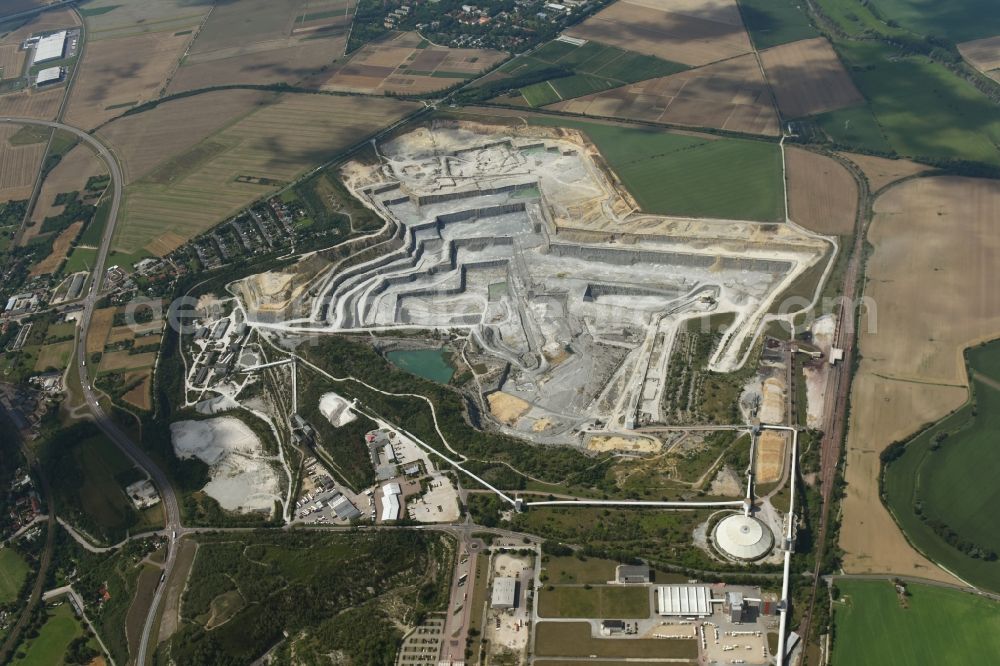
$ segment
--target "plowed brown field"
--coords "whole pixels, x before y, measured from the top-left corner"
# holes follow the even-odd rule
[[[767,88],[753,54],[747,55],[665,77],[657,78],[551,105],[546,108],[589,115],[714,128],[776,136],[779,131],[778,121]]]
[[[852,233],[855,225],[858,199],[857,183],[849,170],[832,158],[795,147],[787,147],[785,151],[788,184],[789,214],[793,221],[813,231],[824,234],[837,235]]]
[[[597,41],[630,50],[693,66],[698,66],[750,52],[752,48],[735,0],[619,0],[582,23],[567,30],[565,34],[578,38]]]
[[[928,171],[931,167],[902,159],[890,159],[854,153],[842,153],[842,155],[856,164],[863,172],[869,183],[870,190],[874,192],[891,183],[904,178]]]
[[[863,98],[844,69],[830,43],[823,36],[782,45],[759,52],[768,81],[773,88],[781,113],[788,118],[803,117],[850,106],[862,102]]]

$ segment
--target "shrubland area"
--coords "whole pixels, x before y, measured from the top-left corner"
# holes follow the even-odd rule
[[[335,534],[289,532],[257,533],[241,537],[228,535],[198,536],[198,551],[182,603],[183,627],[159,650],[177,663],[208,666],[247,663],[278,643],[278,658],[313,661],[335,650],[353,663],[393,665],[397,646],[402,634],[400,627],[418,625],[427,613],[445,609],[455,548],[450,539],[430,532],[398,531],[373,531]]]

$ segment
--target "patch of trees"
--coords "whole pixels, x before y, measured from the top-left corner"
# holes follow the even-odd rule
[[[924,510],[923,503],[919,501],[914,504],[914,510],[917,516],[938,536],[952,547],[973,559],[980,559],[991,563],[998,559],[997,553],[988,547],[982,546],[966,538],[954,531],[948,524],[941,520],[927,515]]]
[[[48,217],[43,220],[40,230],[42,233],[61,232],[75,222],[81,221],[87,224],[93,217],[97,207],[93,205],[84,203],[78,196],[78,192],[63,193],[56,197],[55,205],[64,205],[63,211],[57,215]]]

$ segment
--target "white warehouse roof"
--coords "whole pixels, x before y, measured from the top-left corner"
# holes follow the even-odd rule
[[[714,542],[720,550],[732,557],[743,560],[755,560],[767,554],[772,548],[774,541],[774,536],[770,529],[757,518],[740,514],[732,514],[720,521],[714,531]]]
[[[516,604],[516,591],[517,579],[513,577],[499,576],[494,579],[491,597],[491,607],[496,608],[513,608]]]
[[[56,81],[59,81],[62,77],[62,68],[57,66],[40,70],[36,77],[35,85],[42,85]]]
[[[706,586],[684,585],[665,585],[657,587],[658,614],[666,616],[707,616],[712,614],[710,589]]]
[[[40,38],[36,44],[33,56],[32,64],[63,57],[67,35],[67,31],[63,30]]]
[[[383,522],[398,519],[400,512],[400,505],[397,494],[388,494],[383,498],[381,519]]]

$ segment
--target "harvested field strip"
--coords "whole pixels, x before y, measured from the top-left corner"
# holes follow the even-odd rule
[[[233,90],[212,92],[162,103],[151,110],[118,119],[101,129],[98,136],[113,146],[123,162],[126,185],[143,177],[154,168],[175,156],[183,154],[211,135],[230,126],[262,106],[277,100],[277,95],[256,91]]]
[[[53,273],[58,270],[63,261],[66,257],[71,245],[76,238],[83,226],[83,222],[75,222],[61,232],[53,242],[52,248],[52,252],[45,258],[32,267],[30,275],[34,276]]]
[[[145,410],[151,409],[151,387],[152,369],[140,372],[132,373],[128,373],[125,378],[125,382],[126,386],[136,383],[134,387],[127,391],[122,397],[124,401],[138,408]]]
[[[915,584],[907,585],[908,596],[902,601],[891,582],[836,580],[842,599],[834,604],[835,637],[832,648],[832,663],[862,666],[934,666],[945,663],[958,664],[993,663],[1000,659],[1000,603],[960,591]]]
[[[859,167],[868,181],[870,190],[873,193],[898,180],[929,171],[931,167],[901,159],[890,159],[854,153],[841,153],[842,156],[847,158]]]
[[[9,140],[20,132],[19,128],[14,125],[2,125],[0,129],[0,200],[17,200],[29,198],[44,155],[46,142],[41,142],[15,146],[10,144]]]
[[[572,127],[582,130],[596,145],[604,158],[636,199],[645,212],[667,215],[769,221],[781,219],[783,215],[783,193],[780,151],[775,143],[738,139],[708,139],[662,131],[636,129],[539,117],[531,119],[531,123]],[[721,192],[717,183],[726,183],[727,187]]]
[[[101,360],[100,369],[101,372],[108,372],[117,370],[150,367],[155,362],[156,352],[150,352],[135,354],[131,354],[126,351],[113,351],[104,353]]]
[[[124,223],[116,230],[115,250],[132,253],[148,246],[167,229],[183,238],[190,238],[270,191],[271,187],[235,181],[238,176],[264,177],[281,182],[289,182],[307,168],[329,160],[339,151],[420,106],[389,99],[364,99],[348,97],[315,95],[283,95],[276,102],[263,107],[229,127],[211,136],[207,141],[226,148],[213,151],[209,158],[188,161],[176,158],[173,173],[160,172],[129,187],[126,194]],[[192,151],[202,150],[196,145]]]
[[[116,308],[110,307],[95,310],[92,317],[87,339],[86,344],[86,350],[88,354],[103,351],[108,334],[112,327]]]
[[[987,38],[963,43],[958,45],[958,49],[961,54],[969,63],[986,76],[1000,82],[1000,35]]]

